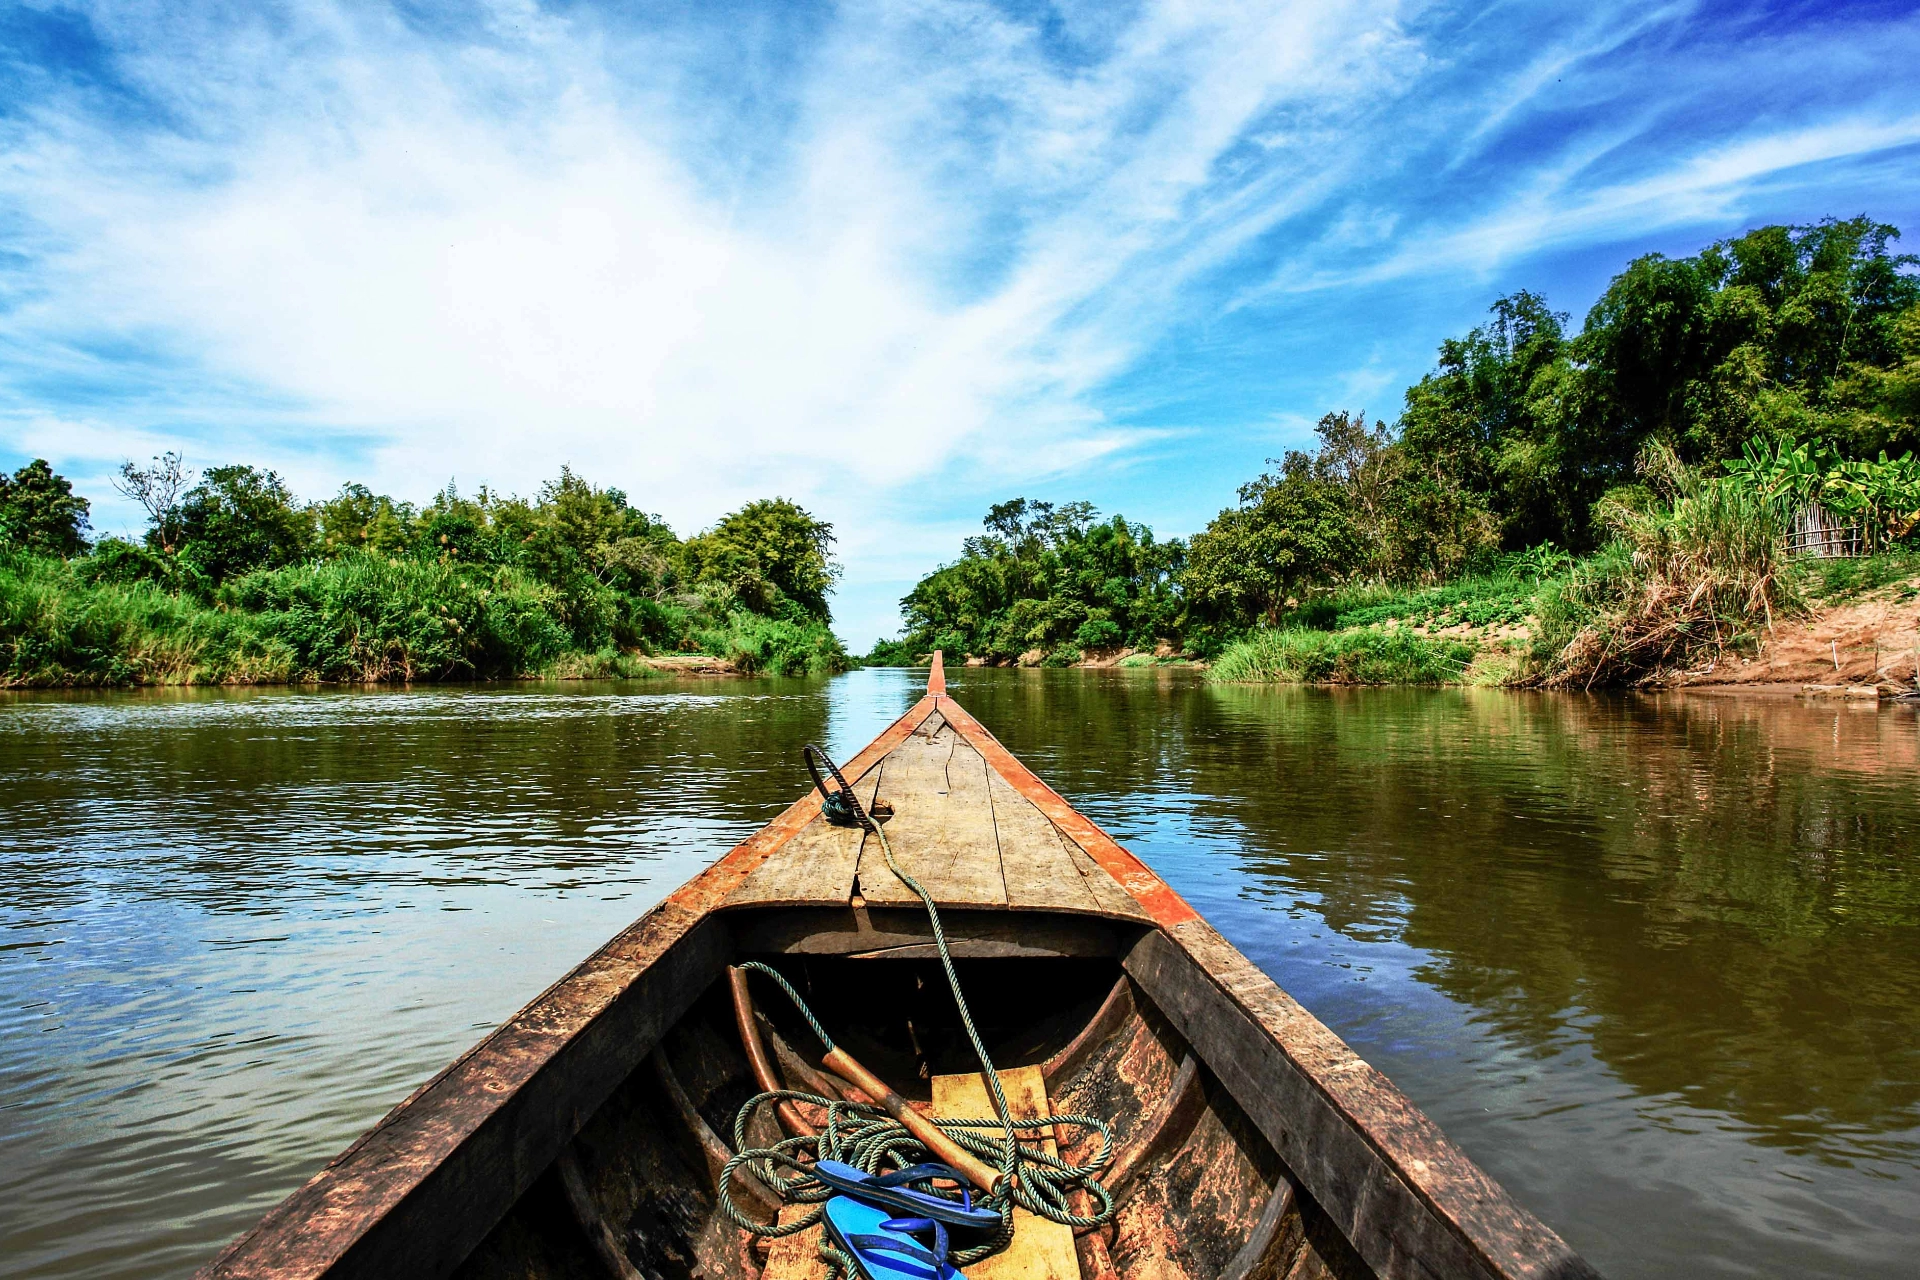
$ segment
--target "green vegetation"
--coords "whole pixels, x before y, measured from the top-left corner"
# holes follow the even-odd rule
[[[1915,257],[1890,252],[1896,229],[1864,218],[1757,229],[1682,259],[1643,256],[1614,277],[1577,332],[1537,294],[1522,291],[1494,302],[1488,323],[1440,344],[1436,368],[1409,389],[1393,424],[1348,411],[1324,416],[1314,448],[1286,452],[1192,539],[1154,542],[1150,530],[1116,521],[1150,555],[1107,577],[1078,574],[1046,538],[1024,557],[995,514],[959,560],[926,577],[904,601],[905,636],[876,647],[876,659],[910,660],[936,647],[993,660],[1072,661],[1082,619],[1110,620],[1118,641],[1140,650],[1162,644],[1213,660],[1217,679],[1434,679],[1441,666],[1419,654],[1439,630],[1482,644],[1509,644],[1504,632],[1527,625],[1533,641],[1508,678],[1564,686],[1626,682],[1749,644],[1778,614],[1799,609],[1805,579],[1849,571],[1786,564],[1780,539],[1812,502],[1883,550],[1920,530],[1920,285]]]
[[[742,670],[797,674],[842,671],[849,661],[828,626],[827,595],[838,576],[831,527],[785,499],[755,501],[684,542],[657,518],[633,509],[619,490],[597,488],[565,468],[530,501],[486,492],[464,498],[451,484],[422,509],[351,484],[327,501],[302,505],[275,473],[246,466],[211,467],[193,484],[177,454],[121,471],[119,487],[149,513],[145,539],[84,542],[87,503],[41,461],[0,484],[0,685],[306,681],[424,681],[522,676],[632,676],[653,674],[640,657],[665,653],[705,653],[727,658]]]
[[[1758,630],[1799,603],[1783,575],[1782,522],[1778,509],[1737,478],[1702,479],[1664,446],[1651,449],[1647,470],[1655,476],[1667,499],[1639,509],[1618,501],[1606,504],[1603,515],[1617,532],[1615,539],[1542,598],[1532,679],[1559,686],[1623,683],[1729,649],[1757,648]]]
[[[1211,671],[1215,679],[1232,682],[1264,681],[1351,684],[1433,684],[1457,682],[1474,656],[1473,647],[1455,640],[1428,638],[1401,626],[1382,630],[1364,629],[1341,632],[1264,628],[1253,632],[1222,654]]]
[[[908,633],[900,642],[879,642],[867,660],[877,665],[909,662],[934,649],[1006,663],[1030,654],[1062,666],[1080,661],[1085,650],[1149,647],[1176,628],[1182,604],[1176,583],[1183,564],[1183,544],[1155,541],[1150,530],[1118,516],[1102,522],[1091,503],[1053,504],[1017,499],[993,506],[984,522],[988,533],[965,540],[962,558],[927,575],[902,602]]]

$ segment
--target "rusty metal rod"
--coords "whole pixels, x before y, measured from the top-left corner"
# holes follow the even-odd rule
[[[734,965],[728,969],[736,1024],[754,1076],[762,1092],[778,1091],[785,1087],[777,1078],[757,1029],[754,1008],[747,984],[747,971]],[[783,1126],[793,1137],[814,1137],[820,1131],[803,1117],[795,1104],[788,1099],[776,1102],[776,1112]]]

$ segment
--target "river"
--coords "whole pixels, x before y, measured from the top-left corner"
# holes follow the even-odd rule
[[[1027,763],[1159,871],[1237,945],[1411,1095],[1480,1163],[1610,1277],[1913,1275],[1920,1244],[1920,734],[1915,712],[1758,697],[1210,687],[1186,671],[955,671],[951,691]],[[916,698],[923,675],[875,669],[825,681],[673,681],[368,691],[184,690],[0,696],[0,1274],[25,1278],[184,1276],[434,1071],[634,917],[789,802],[804,784],[803,741],[849,755]]]

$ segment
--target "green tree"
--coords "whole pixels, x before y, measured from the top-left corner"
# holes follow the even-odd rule
[[[69,480],[53,471],[46,459],[36,459],[8,476],[0,472],[0,540],[39,554],[70,557],[86,550],[90,508],[87,500],[74,494]]]
[[[259,568],[276,568],[305,560],[314,542],[313,512],[297,503],[278,473],[245,465],[208,468],[197,485],[185,495],[179,507],[180,557],[214,584]],[[147,535],[151,543],[160,544],[160,531],[156,528]]]
[[[1337,479],[1316,472],[1314,455],[1291,450],[1281,462],[1279,474],[1269,472],[1241,487],[1239,506],[1225,509],[1191,542],[1183,581],[1192,606],[1230,624],[1242,624],[1257,617],[1275,625],[1289,602],[1311,585],[1332,584],[1350,576],[1362,562],[1365,544],[1344,487]]]
[[[1177,582],[1186,550],[1180,540],[1156,541],[1150,529],[1117,516],[1104,521],[1090,502],[1058,504],[1018,498],[992,506],[983,522],[986,532],[964,540],[961,558],[925,576],[901,602],[907,635],[901,643],[917,654],[936,648],[1004,662],[1036,649],[1071,658],[1073,648],[1152,647],[1161,639],[1179,640],[1185,607]]]
[[[817,519],[791,500],[777,498],[754,501],[722,518],[712,529],[685,541],[683,553],[691,581],[724,587],[736,594],[743,604],[759,613],[776,610],[780,597],[793,602],[805,615],[822,622],[831,621],[827,598],[842,571],[832,554],[834,538],[831,524]]]
[[[391,556],[406,550],[413,544],[416,513],[411,504],[373,493],[366,485],[348,482],[333,498],[314,504],[314,515],[318,528],[319,550],[328,555],[339,555],[355,549],[363,549]]]

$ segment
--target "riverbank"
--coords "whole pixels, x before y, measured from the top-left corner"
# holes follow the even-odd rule
[[[1508,577],[1474,578],[1426,591],[1338,597],[1299,612],[1304,620],[1322,624],[1256,631],[1225,648],[1211,666],[1212,680],[1235,683],[1403,684],[1509,686],[1537,684],[1550,658],[1541,622],[1543,611],[1566,597],[1569,575],[1527,583]],[[1920,682],[1920,552],[1901,550],[1855,560],[1792,562],[1783,576],[1782,611],[1767,624],[1727,628],[1722,638],[1692,649],[1694,662],[1659,666],[1630,681],[1608,679],[1594,685],[1767,687],[1799,689],[1804,686],[1879,687],[1884,694],[1906,692]]]
[[[674,644],[645,644],[641,629],[592,592],[564,592],[513,566],[481,566],[354,552],[331,560],[251,573],[205,591],[118,576],[111,554],[71,560],[23,554],[0,554],[0,689],[121,686],[429,683],[483,679],[641,679],[668,674],[832,674],[852,663],[822,618],[756,614],[725,595],[639,602]]]

